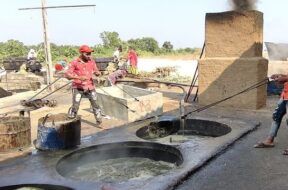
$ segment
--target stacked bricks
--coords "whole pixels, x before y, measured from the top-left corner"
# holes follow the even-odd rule
[[[268,64],[268,60],[262,57],[263,37],[263,13],[256,11],[244,11],[240,12],[228,11],[230,12],[216,13],[210,13],[206,14],[205,35],[205,55],[204,59],[199,60],[199,103],[202,105],[208,105],[238,93],[263,80],[267,77]],[[232,98],[219,104],[220,106],[244,109],[258,109],[266,105],[266,84],[260,87]]]

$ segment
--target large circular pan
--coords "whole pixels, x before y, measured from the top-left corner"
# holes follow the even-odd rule
[[[227,125],[225,124],[214,121],[205,120],[199,119],[186,119],[185,122],[185,128],[178,131],[179,134],[190,135],[206,136],[213,137],[219,137],[227,134],[231,132],[232,129]]]
[[[177,117],[173,116],[162,116],[155,122],[151,122],[149,125],[142,127],[136,131],[136,136],[143,139],[147,140],[151,140],[156,139],[163,138],[167,136],[171,135],[177,132],[180,128],[180,121]]]
[[[73,189],[68,187],[56,185],[44,184],[19,184],[21,185],[16,185],[6,186],[0,187],[0,190],[75,190]]]
[[[75,180],[88,181],[115,182],[133,180],[140,180],[149,178],[155,176],[164,174],[182,164],[183,160],[181,152],[176,147],[150,142],[140,142],[131,141],[127,142],[124,142],[96,145],[84,148],[73,152],[63,157],[57,164],[56,169],[61,176]]]

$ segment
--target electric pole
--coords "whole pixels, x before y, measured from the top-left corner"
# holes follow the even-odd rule
[[[42,10],[42,20],[43,24],[44,40],[45,58],[45,59],[47,66],[47,81],[48,85],[52,83],[54,79],[53,75],[52,64],[52,58],[51,53],[50,44],[48,36],[47,21],[47,12],[45,6],[46,8],[46,0],[42,0],[41,2]],[[54,89],[54,85],[52,84],[50,89],[53,91]]]
[[[47,67],[47,81],[48,85],[52,83],[54,80],[53,74],[52,59],[50,45],[48,34],[48,30],[47,13],[46,9],[59,8],[64,8],[83,7],[94,7],[97,5],[77,5],[59,6],[51,6],[47,7],[46,4],[46,0],[41,0],[41,7],[25,8],[21,8],[17,10],[26,10],[41,9],[42,15],[43,28],[44,44],[45,60]],[[52,84],[50,88],[50,90],[54,91],[54,85]]]

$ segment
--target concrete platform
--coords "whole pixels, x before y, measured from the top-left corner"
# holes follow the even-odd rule
[[[3,186],[19,184],[29,184],[33,183],[42,184],[53,184],[67,186],[74,189],[88,190],[93,189],[100,189],[103,187],[109,187],[112,189],[120,189],[131,190],[140,189],[147,190],[170,189],[180,182],[192,172],[203,165],[208,160],[219,153],[236,140],[256,127],[260,124],[246,120],[241,120],[218,115],[219,113],[214,113],[195,115],[193,118],[207,119],[213,121],[223,123],[231,127],[232,131],[226,135],[214,138],[212,137],[199,137],[195,136],[187,137],[178,137],[182,140],[178,142],[174,140],[172,143],[164,139],[159,139],[158,142],[171,145],[179,149],[183,155],[184,161],[179,167],[165,174],[144,180],[132,180],[119,183],[106,184],[98,182],[86,182],[75,180],[67,179],[59,175],[56,171],[55,167],[59,158],[72,151],[45,152],[41,152],[34,150],[31,155],[21,158],[6,161],[0,163],[0,184]],[[82,138],[82,143],[79,148],[97,144],[102,144],[115,142],[132,141],[141,141],[145,142],[145,140],[138,138],[135,133],[140,128],[149,124],[154,119],[151,119],[125,125],[121,127],[112,129],[108,131],[100,132],[94,135],[87,136]],[[173,138],[176,139],[175,135]]]
[[[138,189],[149,190],[156,190],[172,189],[201,167],[212,158],[222,153],[228,146],[232,144],[245,134],[255,129],[263,118],[271,118],[271,113],[278,98],[276,96],[272,101],[268,101],[267,107],[257,111],[249,110],[231,110],[218,107],[214,107],[199,113],[193,113],[192,118],[204,119],[219,122],[227,125],[231,127],[232,131],[226,135],[218,137],[206,137],[174,135],[152,141],[165,144],[178,148],[182,153],[184,160],[183,164],[176,169],[162,175],[144,180],[133,180],[110,184],[95,182],[85,182],[77,180],[73,180],[65,178],[58,174],[55,167],[59,159],[74,150],[51,152],[46,152],[38,151],[32,147],[26,154],[22,154],[22,157],[8,159],[6,155],[0,154],[4,160],[0,162],[0,182],[1,186],[20,184],[50,184],[67,186],[74,189],[84,190],[107,188],[113,190],[125,189],[130,190]],[[80,113],[84,116],[81,128],[82,128],[81,146],[78,148],[87,147],[93,145],[127,141],[131,141],[148,142],[136,136],[136,131],[140,128],[149,124],[153,119],[145,120],[132,123],[126,123],[120,120],[104,120],[99,129],[93,125],[93,116],[89,111],[89,102],[85,100],[81,105]],[[179,112],[178,107],[179,100],[182,96],[182,93],[173,89],[158,89],[163,95],[163,107],[165,114],[178,116]],[[60,96],[61,104],[54,112],[66,112],[71,100],[67,93]],[[199,108],[198,104],[186,104],[186,112]],[[45,108],[37,111],[34,116],[35,118],[41,116],[47,112],[49,108]],[[36,129],[35,123],[32,129],[32,133],[36,136]],[[12,104],[14,100],[8,101]],[[171,136],[173,140],[170,142]],[[253,139],[256,141],[260,139]]]

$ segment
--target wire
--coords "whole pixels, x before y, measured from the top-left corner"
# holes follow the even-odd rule
[[[265,78],[265,79],[245,89],[235,94],[223,99],[210,104],[194,110],[189,112],[182,117],[184,119],[189,115],[195,112],[200,112],[209,108],[218,104],[234,97],[241,94],[249,91],[264,85],[268,83],[269,82],[269,78]]]

